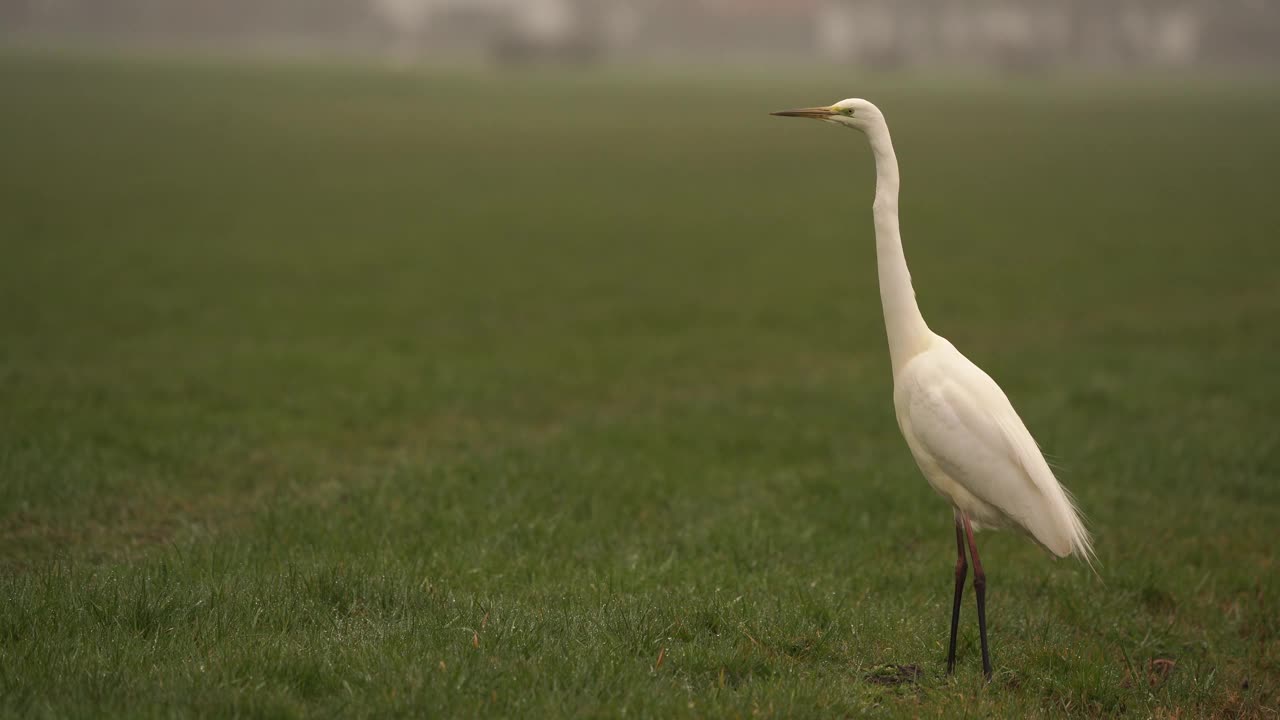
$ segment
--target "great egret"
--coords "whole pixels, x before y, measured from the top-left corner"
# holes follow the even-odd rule
[[[894,404],[899,427],[919,467],[932,488],[952,503],[956,526],[957,558],[947,673],[954,671],[959,612],[967,570],[966,541],[973,563],[984,676],[989,680],[992,674],[986,629],[985,596],[986,579],[974,539],[975,529],[1008,527],[1020,530],[1059,558],[1074,554],[1092,566],[1092,542],[1070,494],[1058,482],[1034,440],[999,385],[944,338],[930,331],[919,311],[905,258],[899,230],[899,168],[888,128],[881,110],[864,99],[847,99],[830,106],[775,112],[777,116],[811,118],[859,130],[868,137],[876,166],[876,191],[873,206],[879,282],[894,381]]]

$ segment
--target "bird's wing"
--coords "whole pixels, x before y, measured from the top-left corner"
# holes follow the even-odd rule
[[[980,500],[996,508],[1056,555],[1063,556],[1075,552],[1088,557],[1089,539],[1069,496],[1057,481],[1031,435],[1001,389],[988,375],[950,346],[940,350],[921,371],[911,401],[903,408],[916,439],[946,473]]]

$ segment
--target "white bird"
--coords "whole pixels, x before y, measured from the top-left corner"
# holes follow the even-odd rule
[[[974,540],[973,531],[984,528],[1011,528],[1021,531],[1059,558],[1074,555],[1093,566],[1092,542],[1070,493],[1060,485],[1028,430],[997,383],[945,339],[931,331],[920,314],[903,250],[899,227],[899,168],[888,128],[881,110],[864,99],[846,99],[833,105],[778,112],[773,115],[817,119],[861,131],[867,136],[875,159],[876,191],[873,207],[880,292],[894,380],[894,403],[900,431],[926,480],[954,507],[958,553],[947,672],[954,670],[959,611],[967,569],[965,542],[973,561],[984,676],[991,677],[985,614],[985,576]]]

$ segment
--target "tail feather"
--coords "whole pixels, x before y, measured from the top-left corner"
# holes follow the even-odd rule
[[[1085,523],[1085,519],[1076,502],[1071,492],[1060,484],[1058,485],[1065,501],[1069,521],[1070,553],[1085,562],[1094,574],[1099,575],[1096,566],[1097,558],[1093,546],[1091,535]]]
[[[1019,419],[1016,423],[1008,419],[1000,419],[999,424],[1013,453],[1013,458],[1048,503],[1052,520],[1044,525],[1036,523],[1037,529],[1029,528],[1039,541],[1060,557],[1074,555],[1085,562],[1096,575],[1096,558],[1091,537],[1080,511],[1071,493],[1059,483],[1038,445]],[[1041,530],[1046,534],[1040,537]]]

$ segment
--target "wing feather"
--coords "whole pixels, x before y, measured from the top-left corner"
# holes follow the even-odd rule
[[[1091,541],[1070,494],[1060,485],[1029,431],[995,381],[952,347],[934,356],[926,368],[916,367],[916,390],[906,409],[911,430],[935,463],[955,481],[981,501],[998,509],[1005,517],[1059,557],[1074,553],[1091,563],[1093,555]]]

